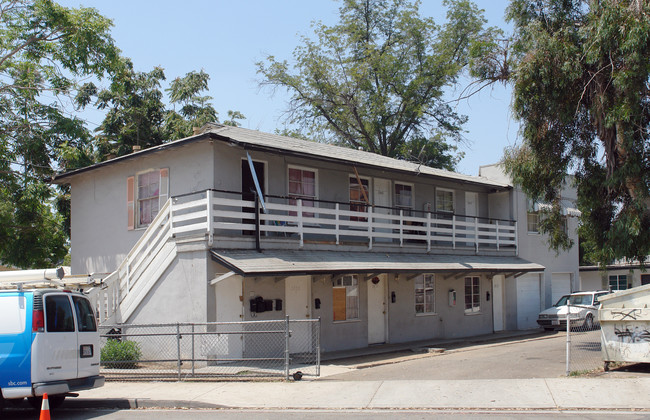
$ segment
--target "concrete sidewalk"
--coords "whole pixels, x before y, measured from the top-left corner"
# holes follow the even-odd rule
[[[68,407],[139,408],[173,408],[306,409],[497,409],[535,409],[539,410],[600,409],[650,410],[650,378],[549,378],[545,379],[507,380],[466,380],[456,381],[434,380],[392,381],[311,381],[289,382],[120,382],[109,382],[102,388],[83,392],[79,397],[65,402]]]
[[[305,377],[302,381],[197,382],[107,382],[104,387],[81,392],[79,398],[68,398],[64,405],[68,407],[138,408],[209,408],[256,409],[458,409],[591,410],[595,409],[650,410],[650,376],[643,374],[637,377],[621,378],[607,374],[598,377],[576,378],[470,380],[426,380],[342,381],[328,380],[328,376],[356,369],[430,356],[427,352],[441,347],[449,351],[461,351],[518,341],[547,339],[549,335],[530,332],[506,332],[465,339],[381,345],[368,348],[324,354],[320,378]]]

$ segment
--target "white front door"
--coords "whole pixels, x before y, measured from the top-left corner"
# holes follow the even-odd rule
[[[285,278],[285,314],[289,317],[290,323],[289,327],[291,332],[289,345],[290,353],[312,352],[312,324],[303,322],[294,322],[297,320],[311,319],[311,276],[297,276]]]
[[[243,319],[243,307],[240,298],[242,295],[242,276],[234,275],[215,284],[216,308],[216,318],[217,322],[241,322]],[[242,335],[236,334],[223,334],[216,335],[216,339],[208,341],[201,348],[201,350],[207,358],[241,358],[243,353],[243,340]]]
[[[478,216],[478,194],[474,192],[465,192],[465,214],[468,216]]]
[[[505,330],[504,319],[504,301],[503,297],[504,275],[495,275],[492,279],[492,293],[493,315],[493,323],[494,331],[496,332]]]
[[[386,342],[386,286],[387,284],[386,275],[380,275],[367,281],[368,289],[368,344],[377,344]]]
[[[391,180],[388,179],[374,178],[373,183],[373,203],[376,207],[374,209],[374,214],[390,214],[390,207],[392,206],[391,189]],[[383,233],[391,233],[392,229],[388,226],[384,228],[377,228],[376,232],[380,234]],[[388,225],[392,224],[391,223],[390,219],[385,219],[375,218],[376,223],[382,223]],[[376,242],[386,242],[392,240],[389,238],[376,238]]]

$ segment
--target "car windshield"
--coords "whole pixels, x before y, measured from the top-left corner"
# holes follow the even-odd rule
[[[564,295],[566,296],[562,296],[554,306],[557,307],[566,305],[567,300],[569,297],[569,295]]]
[[[592,295],[566,295],[561,298],[558,301],[554,306],[557,307],[567,305],[567,300],[569,300],[572,305],[592,305]]]

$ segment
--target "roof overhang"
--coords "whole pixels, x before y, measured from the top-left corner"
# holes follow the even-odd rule
[[[495,274],[518,275],[529,272],[540,272],[544,270],[544,266],[515,257],[444,255],[421,254],[325,251],[304,251],[266,250],[259,252],[252,250],[223,250],[211,249],[211,255],[213,260],[239,275],[246,277],[266,276],[273,277],[286,276],[358,273],[444,273],[483,272]]]

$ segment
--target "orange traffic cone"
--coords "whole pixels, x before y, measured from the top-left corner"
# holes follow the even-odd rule
[[[50,420],[50,413],[49,402],[47,393],[44,393],[42,397],[42,405],[39,420]]]

